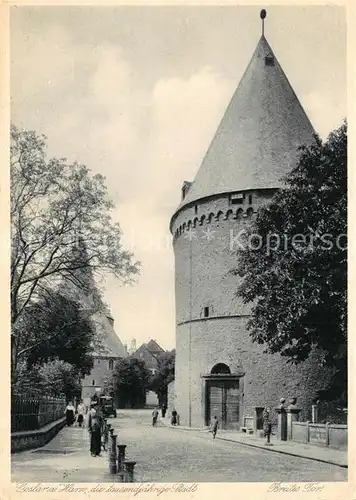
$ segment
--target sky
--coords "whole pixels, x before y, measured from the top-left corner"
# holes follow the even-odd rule
[[[141,274],[134,286],[122,286],[112,277],[105,281],[105,298],[115,319],[116,331],[123,343],[129,344],[134,337],[138,345],[153,338],[165,349],[175,348],[174,262],[169,222],[180,200],[183,180],[193,180],[205,153],[261,35],[260,8],[243,6],[208,6],[54,7],[11,7],[11,118],[14,125],[47,135],[48,155],[67,158],[87,165],[91,171],[105,175],[110,196],[117,205],[112,216],[121,224],[124,245],[142,264]],[[265,35],[317,132],[324,138],[346,118],[346,21],[344,8],[338,7],[276,7],[268,7],[265,23]]]

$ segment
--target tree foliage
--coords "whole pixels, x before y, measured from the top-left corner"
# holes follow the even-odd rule
[[[108,388],[112,395],[118,398],[121,406],[129,405],[133,407],[144,403],[146,390],[149,388],[150,374],[149,370],[146,367],[144,361],[129,357],[130,358],[120,358],[115,365],[111,380],[106,381],[105,387]]]
[[[59,359],[72,365],[83,376],[90,373],[92,366],[92,347],[95,341],[95,326],[86,312],[81,309],[79,304],[58,293],[43,293],[40,299],[27,307],[16,326],[16,331],[23,329],[22,333],[13,338],[12,351],[14,355],[14,368],[20,359],[25,359],[28,369],[36,365],[45,363],[51,360]]]
[[[266,346],[268,352],[280,353],[296,364],[306,359],[314,348],[320,349],[323,354],[322,362],[336,370],[332,385],[321,397],[334,397],[346,388],[347,358],[347,191],[347,126],[345,122],[341,127],[332,133],[324,144],[317,136],[311,146],[301,148],[299,164],[286,179],[286,186],[275,195],[270,203],[259,210],[255,220],[245,235],[243,249],[239,250],[238,266],[235,272],[242,279],[237,293],[245,303],[252,303],[252,315],[248,325],[253,340]]]
[[[66,295],[73,301],[78,300],[79,288],[91,298],[83,305],[93,313],[103,306],[100,295],[93,280],[109,273],[113,275],[122,283],[131,282],[138,271],[138,263],[134,262],[131,254],[122,248],[120,225],[112,220],[111,213],[114,206],[108,195],[104,177],[100,175],[92,175],[87,167],[78,163],[70,164],[64,159],[47,158],[45,138],[32,131],[21,130],[12,125],[11,130],[11,279],[12,367],[15,371],[17,362],[26,355],[31,365],[58,356],[87,372],[87,341],[91,334],[89,323],[75,304],[64,299]],[[54,292],[60,289],[61,293],[53,299]],[[81,342],[78,335],[81,327],[83,336]]]
[[[160,401],[165,401],[167,398],[167,388],[169,383],[174,380],[175,368],[175,350],[163,352],[157,355],[157,360],[158,364],[157,371],[151,378],[150,386],[151,390],[155,391]]]
[[[56,359],[40,365],[34,365],[29,368],[24,361],[19,362],[17,369],[17,374],[16,381],[13,386],[12,393],[17,394],[39,397],[43,395],[57,397],[65,396],[67,400],[72,399],[80,395],[81,390],[80,379],[80,375],[74,366],[62,360]]]
[[[138,270],[138,264],[132,260],[132,255],[122,248],[120,225],[112,220],[111,213],[114,206],[108,196],[104,177],[100,175],[91,175],[88,168],[77,163],[68,164],[65,159],[47,158],[45,138],[38,136],[35,132],[22,130],[11,126],[11,229],[12,233],[11,272],[11,319],[13,325],[33,300],[35,300],[42,289],[49,289],[65,280],[79,286],[83,286],[80,270],[90,269],[93,274],[111,273],[122,282],[129,282]],[[79,239],[86,252],[73,252],[73,247],[77,245]]]

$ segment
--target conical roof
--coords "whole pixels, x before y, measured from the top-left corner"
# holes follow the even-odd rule
[[[281,178],[291,171],[297,160],[299,146],[310,144],[313,139],[314,129],[265,37],[262,35],[240,83],[231,100],[194,181],[178,209],[191,202],[207,196],[227,192],[265,188],[277,188],[281,186]]]
[[[80,304],[81,308],[87,312],[94,325],[96,337],[93,356],[127,357],[127,352],[116,332],[114,328],[114,321],[108,307],[104,304],[99,291],[95,282],[91,268],[86,266],[66,274],[60,284],[61,293]],[[73,249],[73,264],[78,266],[82,263],[87,262],[88,258],[85,244],[82,238],[79,238],[78,243]]]
[[[95,313],[92,317],[100,345],[95,346],[94,356],[104,356],[121,357],[126,358],[128,354],[125,348],[116,333],[111,318],[111,314],[107,314],[105,310]]]

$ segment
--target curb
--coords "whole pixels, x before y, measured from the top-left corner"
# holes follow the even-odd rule
[[[296,457],[328,464],[348,469],[348,464],[343,464],[330,460],[308,456],[302,455],[295,453],[287,451],[276,449],[272,447],[266,447],[261,445],[250,443],[245,442],[217,436],[216,439],[226,441],[243,445],[264,450]],[[204,432],[206,429],[192,429],[181,428],[178,426],[171,426],[164,424],[167,428],[172,429],[183,431],[187,431]]]
[[[329,464],[343,468],[348,468],[348,464],[342,464],[331,460],[327,460],[315,457],[307,456],[287,451],[276,449],[272,447],[267,447],[255,444],[238,441],[227,438],[217,437],[217,439],[236,443],[251,447],[262,449],[266,451],[271,451],[277,453],[283,454],[296,457],[319,462]]]

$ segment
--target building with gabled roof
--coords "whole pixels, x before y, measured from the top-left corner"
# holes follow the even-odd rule
[[[116,361],[120,358],[124,358],[128,356],[127,351],[117,334],[114,327],[114,320],[110,311],[107,305],[105,305],[99,292],[90,267],[84,267],[79,269],[64,277],[61,289],[63,293],[80,304],[83,310],[87,312],[95,328],[95,340],[92,346],[93,367],[90,374],[85,376],[81,381],[82,389],[82,397],[86,405],[88,405],[92,396],[102,391],[104,381],[111,376]],[[73,249],[73,254],[80,264],[81,258],[85,263],[86,257],[82,258],[86,251],[84,242],[79,238],[77,244]]]
[[[236,268],[238,236],[254,217],[259,207],[267,203],[283,184],[283,177],[291,171],[298,161],[298,147],[313,143],[314,129],[268,42],[263,33],[250,62],[227,108],[193,182],[185,181],[182,188],[182,199],[170,222],[175,258],[176,335],[176,352],[174,404],[184,425],[194,426],[209,425],[216,414],[223,428],[238,428],[244,426],[261,428],[261,412],[265,406],[277,407],[281,398],[297,397],[302,410],[302,418],[306,417],[318,390],[324,387],[330,375],[317,366],[317,355],[299,366],[291,366],[278,354],[273,355],[265,354],[262,346],[253,343],[246,328],[252,309],[236,296],[238,281],[231,271]]]
[[[146,366],[151,372],[153,376],[156,372],[158,367],[158,359],[159,354],[166,352],[155,340],[151,339],[148,343],[144,343],[137,349],[130,356],[141,360],[145,362]]]

